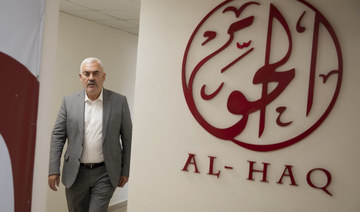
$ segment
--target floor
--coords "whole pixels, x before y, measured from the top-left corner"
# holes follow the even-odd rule
[[[115,208],[109,209],[109,211],[107,212],[127,212],[127,207],[123,207],[121,208]]]
[[[127,212],[127,201],[114,205],[110,206],[108,210],[108,212]]]

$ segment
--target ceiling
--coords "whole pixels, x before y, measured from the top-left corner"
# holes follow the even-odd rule
[[[139,29],[140,4],[140,0],[60,0],[60,11],[78,17],[104,25],[123,31],[136,35],[138,35]]]

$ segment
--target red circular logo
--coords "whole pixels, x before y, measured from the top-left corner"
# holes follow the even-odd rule
[[[301,140],[310,134],[320,126],[329,114],[335,103],[340,90],[343,70],[342,57],[339,41],[332,27],[324,15],[312,5],[304,0],[275,4],[267,1],[247,2],[239,0],[228,0],[217,6],[204,17],[195,29],[190,38],[185,51],[182,67],[182,84],[186,101],[191,112],[199,124],[212,135],[224,140],[229,140],[245,148],[257,151],[271,151],[286,147]]]

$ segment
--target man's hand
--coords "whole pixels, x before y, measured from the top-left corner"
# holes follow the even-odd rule
[[[54,175],[52,175],[48,176],[48,184],[51,189],[55,191],[57,191],[57,187],[59,186],[60,179],[60,175],[56,174]]]
[[[129,177],[125,176],[121,176],[118,184],[118,187],[122,187],[120,188],[124,187],[124,186],[128,181]]]

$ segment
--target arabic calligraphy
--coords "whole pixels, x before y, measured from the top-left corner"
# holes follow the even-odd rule
[[[245,1],[227,0],[220,4],[210,11],[198,25],[191,36],[185,51],[182,70],[182,80],[185,99],[191,112],[199,124],[211,134],[223,140],[229,140],[243,147],[257,151],[270,151],[286,147],[301,140],[313,132],[326,118],[335,104],[341,86],[342,72],[342,56],[339,42],[332,27],[325,17],[314,7],[309,3],[303,0],[294,1],[294,5],[300,8],[298,13],[292,14],[287,14],[285,9],[279,5],[266,1]],[[331,44],[326,47],[331,53],[329,57],[335,58],[334,62],[329,65],[325,65],[323,57],[320,53],[325,46],[318,40],[322,37],[327,37],[326,41]],[[256,129],[256,138],[254,134],[254,121],[258,123]],[[321,87],[320,82],[327,85],[327,90]],[[260,15],[265,11],[269,16]],[[329,71],[327,66],[332,66]],[[303,66],[308,63],[308,67]]]

